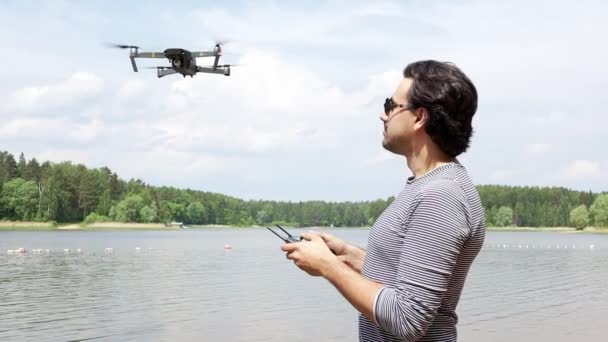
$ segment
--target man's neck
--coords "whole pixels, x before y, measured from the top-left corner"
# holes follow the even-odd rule
[[[408,155],[406,155],[407,165],[413,174],[414,178],[418,178],[430,172],[436,168],[454,161],[455,159],[448,156],[439,150],[427,145],[425,145],[420,148],[415,150]]]

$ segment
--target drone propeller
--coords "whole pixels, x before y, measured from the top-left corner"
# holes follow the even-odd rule
[[[137,46],[127,45],[119,44],[109,43],[105,43],[106,47],[110,47],[124,49],[131,49],[129,48],[139,49],[139,47]]]
[[[172,69],[172,67],[164,66],[150,66],[146,67],[143,68],[147,69]]]
[[[214,40],[215,46],[221,46],[227,44],[231,42],[231,40],[227,39],[220,39],[218,40]]]

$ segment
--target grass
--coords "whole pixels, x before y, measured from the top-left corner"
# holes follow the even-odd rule
[[[26,222],[16,221],[0,221],[0,231],[40,231],[57,230],[57,224],[54,222],[30,222],[24,221]]]

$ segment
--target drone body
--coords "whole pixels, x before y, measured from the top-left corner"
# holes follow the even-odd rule
[[[162,52],[139,52],[139,46],[121,45],[112,45],[115,47],[123,49],[130,49],[129,55],[134,72],[138,72],[138,68],[135,59],[138,58],[167,58],[172,66],[156,66],[158,78],[173,74],[180,74],[184,77],[189,76],[193,77],[196,73],[203,73],[222,74],[226,76],[230,76],[230,65],[219,65],[219,60],[223,50],[218,42],[212,50],[206,51],[196,51],[192,52],[181,48],[171,48],[167,49]],[[196,57],[214,57],[214,62],[212,66],[198,66],[196,63]]]

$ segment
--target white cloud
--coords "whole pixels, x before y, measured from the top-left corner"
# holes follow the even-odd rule
[[[403,157],[394,154],[383,149],[382,150],[376,153],[373,157],[368,159],[366,163],[372,164],[383,163],[390,160],[393,160],[402,158]]]
[[[95,119],[81,123],[71,121],[65,118],[16,118],[7,122],[0,126],[0,136],[3,141],[17,140],[26,141],[36,141],[53,144],[61,143],[82,144],[94,142],[99,135],[104,129],[104,123]]]
[[[120,99],[127,99],[139,96],[143,94],[147,87],[145,81],[138,79],[130,79],[125,82],[118,91],[117,96]]]
[[[347,92],[323,78],[312,70],[288,63],[269,52],[257,50],[243,54],[241,61],[244,66],[234,70],[230,78],[202,75],[195,79],[179,79],[171,85],[165,106],[168,115],[153,126],[166,133],[167,143],[177,149],[218,148],[243,151],[266,152],[278,149],[312,150],[323,147],[335,146],[343,135],[342,131],[363,115],[376,115],[367,113],[366,105],[374,98],[386,94],[387,83],[391,90],[397,83],[400,74],[384,73],[377,77],[373,77],[364,89]]]
[[[592,161],[588,160],[577,160],[573,162],[563,170],[562,174],[565,179],[574,180],[585,180],[594,179],[602,176],[603,173],[599,162]]]
[[[528,153],[535,154],[543,154],[551,150],[552,149],[552,145],[551,144],[543,143],[536,143],[528,145],[526,149]]]
[[[521,170],[511,169],[503,169],[501,170],[496,170],[491,173],[490,178],[491,179],[495,182],[510,182],[520,175],[521,174]]]
[[[74,104],[83,99],[99,93],[103,87],[103,80],[93,73],[87,72],[77,72],[67,79],[58,83],[42,86],[33,86],[25,87],[14,92],[8,105],[8,110],[32,111],[36,110],[43,111],[58,107],[64,107]]]

